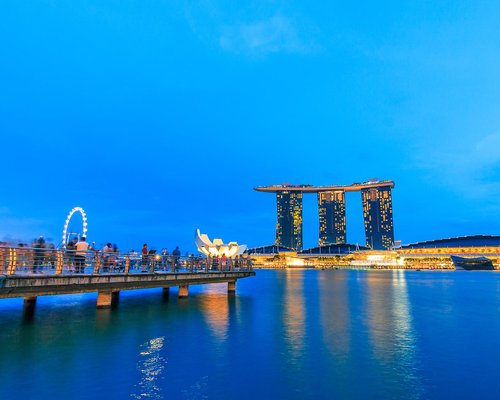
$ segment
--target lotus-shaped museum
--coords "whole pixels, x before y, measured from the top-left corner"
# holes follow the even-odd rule
[[[204,255],[213,257],[218,256],[220,257],[224,255],[227,257],[232,257],[240,255],[247,249],[247,245],[240,245],[236,242],[230,242],[227,244],[223,243],[222,239],[214,239],[212,243],[206,234],[201,234],[199,229],[197,229],[195,235],[195,243],[197,247],[199,252],[203,253]]]

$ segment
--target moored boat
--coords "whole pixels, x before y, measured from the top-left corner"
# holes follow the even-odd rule
[[[453,263],[457,269],[472,270],[494,270],[494,267],[492,261],[486,257],[474,257],[468,258],[450,255],[451,259]]]

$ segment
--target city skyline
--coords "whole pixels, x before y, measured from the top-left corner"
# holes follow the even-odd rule
[[[1,0],[0,5],[0,134],[2,146],[0,192],[0,339],[3,343],[1,399],[281,399],[498,399],[500,251],[500,56],[499,1],[409,1],[203,0]]]
[[[392,189],[396,185],[390,180],[380,180],[374,178],[362,183],[358,182],[350,185],[323,185],[319,186],[302,184],[298,185],[286,184],[254,187],[256,191],[276,194],[277,213],[276,218],[276,245],[290,248],[299,251],[303,250],[303,236],[302,197],[303,193],[316,193],[318,200],[318,213],[319,221],[318,246],[334,244],[346,244],[346,212],[345,193],[360,191],[361,195],[366,246],[376,250],[390,249],[394,244],[394,235],[392,201]]]
[[[68,211],[80,205],[88,214],[89,241],[117,243],[120,249],[138,249],[145,242],[157,248],[179,246],[185,251],[195,251],[191,233],[198,227],[209,235],[258,247],[275,241],[276,199],[253,192],[252,188],[268,182],[305,182],[314,184],[365,181],[375,176],[392,178],[399,185],[393,195],[395,238],[406,243],[465,235],[500,234],[500,117],[497,112],[500,56],[497,17],[500,4],[459,1],[443,3],[366,2],[361,10],[357,4],[331,3],[313,6],[305,1],[243,3],[236,8],[227,1],[152,3],[94,1],[22,2],[8,0],[2,3],[0,32],[6,40],[0,71],[4,78],[0,92],[0,130],[3,144],[2,193],[0,204],[0,238],[30,240],[42,234],[58,243]],[[365,243],[365,233],[358,193],[345,193],[347,243]],[[317,246],[319,226],[317,196],[303,196],[303,248]]]

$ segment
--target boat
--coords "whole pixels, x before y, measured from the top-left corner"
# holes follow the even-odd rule
[[[456,256],[450,255],[451,259],[456,268],[456,269],[471,270],[494,270],[493,264],[491,260],[485,257],[475,257],[467,258]]]

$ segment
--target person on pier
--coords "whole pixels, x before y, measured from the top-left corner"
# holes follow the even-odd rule
[[[112,245],[111,243],[108,243],[103,247],[102,252],[103,268],[103,272],[109,272],[111,263],[111,259]]]
[[[141,263],[141,272],[145,273],[146,271],[147,273],[148,255],[148,248],[146,243],[145,243],[141,251],[142,258]]]
[[[76,248],[75,259],[75,267],[76,273],[84,273],[86,258],[89,248],[90,247],[86,240],[86,237],[82,236],[81,241],[77,242],[75,248]]]
[[[167,248],[163,248],[161,252],[161,270],[165,271],[167,270],[168,260],[169,254]]]
[[[176,272],[176,269],[180,267],[180,261],[181,253],[178,245],[172,252],[172,272]]]
[[[40,238],[36,240],[33,246],[34,252],[33,273],[35,273],[42,272],[43,264],[45,256],[45,253],[43,249],[46,247],[45,240],[41,235]]]
[[[71,241],[69,241],[66,245],[66,254],[69,272],[73,272],[75,271],[75,267],[74,263],[75,259],[76,244],[79,240],[75,237],[73,237]]]
[[[119,256],[119,250],[117,244],[113,244],[110,258],[110,270],[114,271],[115,272],[119,270],[118,260]]]

